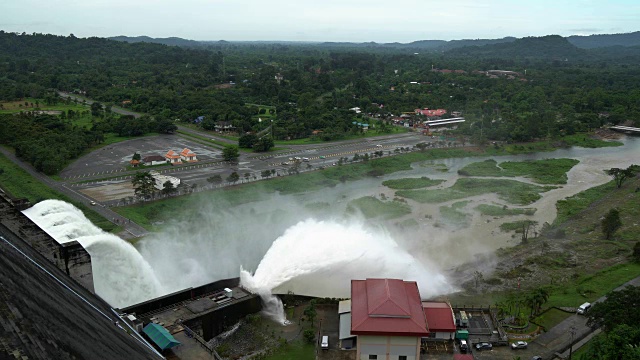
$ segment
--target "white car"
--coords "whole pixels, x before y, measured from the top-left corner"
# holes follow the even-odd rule
[[[381,144],[377,144],[376,147],[382,147],[382,145]]]
[[[96,204],[96,202],[95,201],[91,201],[90,204],[90,205],[95,206]]]
[[[518,341],[511,344],[511,348],[515,350],[516,349],[522,349],[527,348],[528,344],[527,342],[523,341]]]

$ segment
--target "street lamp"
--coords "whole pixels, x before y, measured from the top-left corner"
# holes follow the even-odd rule
[[[575,326],[571,326],[569,331],[570,331],[571,338],[570,347],[569,360],[573,359],[572,358],[572,348],[575,335],[576,335],[577,329]]]

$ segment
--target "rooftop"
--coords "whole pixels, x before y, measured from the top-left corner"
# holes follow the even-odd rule
[[[454,321],[452,308],[448,303],[442,302],[422,302],[422,304],[427,322],[429,326],[430,331],[434,332],[435,331],[452,332],[456,330],[455,322]]]
[[[351,308],[352,318],[351,333],[355,335],[386,335],[409,336],[427,336],[429,333],[423,311],[418,288],[416,282],[410,282],[397,279],[368,279],[364,280],[351,280],[351,298],[352,304]]]

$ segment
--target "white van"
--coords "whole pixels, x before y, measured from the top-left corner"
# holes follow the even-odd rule
[[[460,351],[463,353],[467,353],[468,349],[468,344],[466,340],[462,339],[460,341]]]
[[[590,309],[591,305],[591,304],[587,302],[579,306],[577,310],[577,314],[579,314],[583,315]]]
[[[328,336],[322,336],[321,344],[321,348],[324,350],[325,350],[329,348],[329,345]]]

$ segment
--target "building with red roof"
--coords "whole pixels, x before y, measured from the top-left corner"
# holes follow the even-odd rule
[[[165,159],[171,164],[177,164],[181,163],[181,157],[179,154],[172,150],[169,150],[165,155]]]
[[[431,338],[451,340],[455,338],[456,326],[453,311],[449,303],[443,302],[422,302],[422,305],[427,323],[429,328]]]
[[[187,148],[185,148],[180,152],[180,156],[183,161],[190,162],[196,162],[198,161],[195,153],[191,150]]]
[[[395,359],[414,360],[419,359],[421,338],[429,336],[429,332],[416,282],[392,279],[351,280],[351,334],[357,336],[357,359]]]

